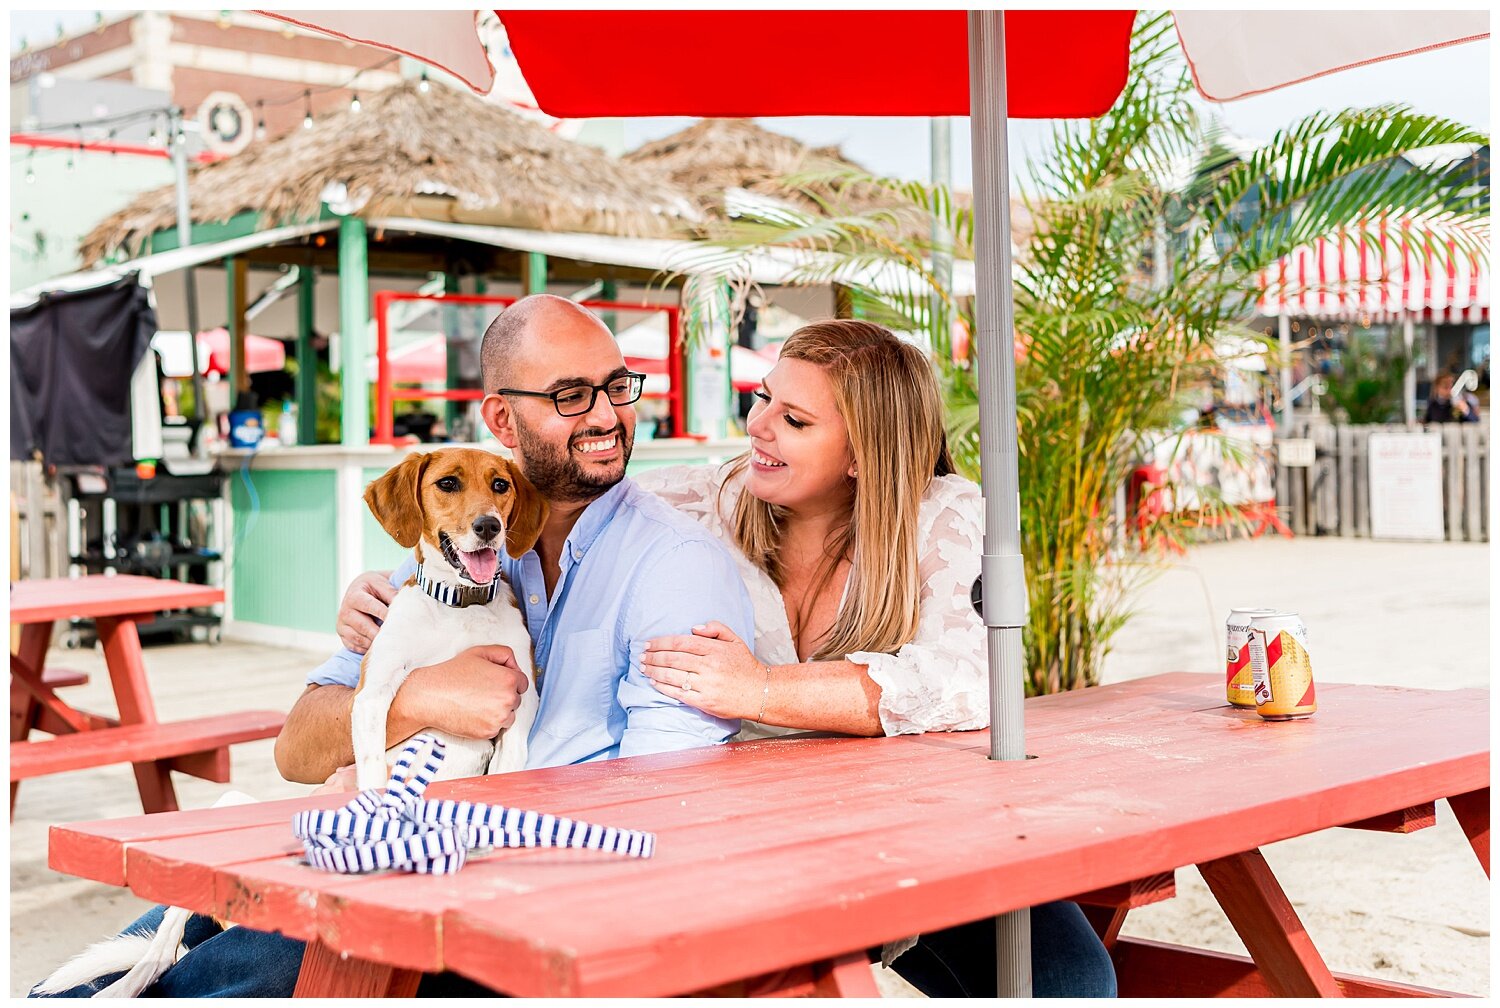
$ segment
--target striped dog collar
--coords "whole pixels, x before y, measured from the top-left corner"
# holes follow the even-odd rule
[[[422,592],[443,604],[455,608],[488,604],[496,597],[500,579],[498,570],[495,578],[487,585],[466,586],[449,584],[428,579],[423,566],[419,566],[416,573],[416,582]]]
[[[452,874],[464,865],[468,853],[506,847],[565,847],[606,851],[644,859],[654,854],[654,833],[606,827],[528,810],[462,801],[426,801],[421,797],[444,757],[444,743],[429,733],[416,735],[401,751],[386,788],[364,791],[340,809],[297,812],[292,821],[294,836],[303,841],[306,863],[323,870],[351,874],[387,869],[438,875]]]

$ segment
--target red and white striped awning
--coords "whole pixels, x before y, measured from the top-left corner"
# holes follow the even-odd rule
[[[1489,268],[1483,245],[1441,223],[1404,218],[1368,221],[1299,248],[1260,274],[1258,311],[1263,315],[1377,323],[1406,319],[1445,323],[1477,323],[1489,320]]]

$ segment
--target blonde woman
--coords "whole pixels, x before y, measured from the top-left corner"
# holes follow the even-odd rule
[[[870,322],[840,320],[807,325],[788,338],[748,417],[751,452],[724,466],[674,467],[643,472],[635,481],[695,517],[733,549],[755,607],[755,641],[745,643],[720,623],[648,642],[641,667],[659,691],[718,717],[742,720],[741,739],[804,729],[869,736],[985,728],[989,716],[985,629],[969,598],[982,553],[982,498],[975,484],[953,473],[943,431],[942,404],[933,372],[923,352]],[[886,946],[881,960],[930,996],[996,996],[994,926],[985,920]],[[1054,903],[1032,909],[1033,973],[1036,996],[1114,996],[1114,974],[1107,952],[1075,904]]]

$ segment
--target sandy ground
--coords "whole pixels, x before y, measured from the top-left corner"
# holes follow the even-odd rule
[[[1138,612],[1106,664],[1106,682],[1171,670],[1216,670],[1221,660],[1223,619],[1230,604],[1270,604],[1299,610],[1309,627],[1319,680],[1452,688],[1489,685],[1489,549],[1483,545],[1374,543],[1354,540],[1302,539],[1227,543],[1198,547],[1141,592]],[[1276,844],[1263,851],[1331,969],[1479,995],[1490,993],[1489,885],[1450,812],[1441,805],[1438,826],[1406,837],[1339,830]],[[46,867],[47,824],[137,814],[139,808],[129,768],[115,767],[34,780],[22,786],[11,833],[11,943],[9,993],[17,996],[85,943],[118,931],[146,906],[126,891],[57,875]],[[152,647],[147,655],[159,712],[165,718],[190,717],[213,708],[286,707],[300,691],[304,673],[321,655],[233,643]],[[1178,898],[1131,913],[1124,934],[1244,954],[1243,947],[1192,867],[1177,871]],[[233,786],[262,799],[297,796],[308,788],[282,782],[271,764],[271,741],[235,747]],[[58,651],[49,660],[94,673],[92,682],[68,694],[80,706],[108,711],[113,704],[98,651]],[[177,776],[183,807],[206,807],[225,786]],[[898,977],[876,970],[887,997],[913,994]]]

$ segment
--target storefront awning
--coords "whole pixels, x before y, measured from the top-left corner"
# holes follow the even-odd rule
[[[1447,324],[1488,322],[1489,302],[1488,262],[1483,246],[1476,247],[1471,235],[1461,235],[1445,224],[1407,220],[1372,221],[1303,246],[1261,273],[1258,309],[1262,315],[1373,323],[1407,319]]]

